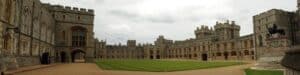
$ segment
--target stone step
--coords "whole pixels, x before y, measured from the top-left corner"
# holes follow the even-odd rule
[[[25,67],[17,68],[19,69],[6,71],[5,70],[4,75],[14,75],[14,74],[23,72],[35,70],[45,68],[52,67],[60,64],[51,64],[49,65],[38,65]]]

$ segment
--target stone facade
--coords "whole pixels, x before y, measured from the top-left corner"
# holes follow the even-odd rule
[[[281,69],[283,68],[280,64],[280,62],[282,59],[286,50],[291,46],[292,33],[290,32],[291,28],[291,27],[294,23],[294,12],[290,12],[278,9],[271,9],[271,10],[261,13],[257,15],[253,16],[254,32],[255,37],[256,47],[255,46],[257,52],[258,62],[257,68],[277,69]],[[276,26],[278,30],[283,30],[284,34],[273,34],[273,36],[270,32],[270,28],[274,28],[272,27]]]
[[[112,46],[110,45],[106,45],[104,41],[102,41],[97,44],[99,48],[95,48],[100,52],[99,54],[100,58],[109,59],[120,59],[118,58],[127,59],[135,58],[144,59],[191,59],[207,61],[208,60],[255,60],[254,41],[253,35],[239,36],[240,27],[233,20],[231,23],[228,21],[224,23],[217,22],[214,28],[208,28],[207,26],[203,26],[199,27],[195,30],[195,34],[196,38],[194,39],[189,39],[181,41],[176,41],[165,39],[164,36],[159,36],[154,43],[154,45],[150,44],[142,44],[144,45],[139,44],[138,46],[133,49],[128,49],[132,46],[137,44],[129,42],[127,46],[116,45]]]
[[[44,4],[45,8],[46,6],[52,14],[52,16],[55,20],[55,27],[56,25],[55,34],[55,43],[57,52],[58,60],[65,61],[67,62],[72,61],[73,57],[75,56],[76,52],[81,52],[85,54],[86,54],[85,57],[88,61],[92,61],[95,55],[94,54],[94,35],[93,31],[94,21],[94,10],[81,8],[65,6]]]
[[[271,9],[271,10],[264,12],[260,14],[254,16],[253,18],[254,30],[256,32],[254,32],[256,40],[256,50],[257,50],[259,54],[257,55],[266,55],[263,53],[268,53],[263,50],[268,50],[268,42],[272,41],[275,39],[270,39],[271,35],[269,33],[268,29],[274,26],[275,24],[278,28],[279,29],[283,29],[286,35],[282,36],[283,37],[287,39],[290,39],[291,33],[288,33],[291,31],[289,31],[292,24],[293,18],[294,13],[293,12],[289,12],[277,9]],[[282,42],[289,42],[289,40],[282,40]],[[291,44],[286,44],[289,45]]]
[[[0,43],[0,71],[15,69],[22,67],[36,65],[41,64],[45,59],[49,63],[65,61],[63,62],[70,62],[75,59],[82,54],[86,61],[91,61],[95,56],[93,30],[94,11],[90,9],[86,9],[74,7],[72,8],[67,6],[53,5],[41,3],[39,0],[0,0]]]

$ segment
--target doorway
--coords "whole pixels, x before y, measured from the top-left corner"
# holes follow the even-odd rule
[[[202,54],[202,61],[207,61],[208,59],[208,55],[206,54]]]
[[[229,56],[228,52],[224,52],[224,56],[225,60],[228,60],[228,54]]]
[[[61,63],[65,63],[66,61],[66,52],[61,52],[60,55],[61,59]]]
[[[72,57],[72,62],[74,63],[78,62],[76,63],[81,63],[85,62],[85,52],[81,50],[74,50],[71,55]]]
[[[50,58],[49,54],[50,56],[49,52],[45,52],[47,53],[43,53],[41,57],[41,64],[48,65],[46,64],[50,64]]]

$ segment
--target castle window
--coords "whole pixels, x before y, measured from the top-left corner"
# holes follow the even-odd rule
[[[251,51],[251,55],[254,55],[254,51]]]
[[[221,56],[223,54],[219,52],[218,51],[217,56]]]
[[[235,45],[234,43],[231,43],[231,49],[234,49]]]
[[[263,46],[262,38],[261,34],[258,38],[260,48],[261,47]]]
[[[80,16],[77,17],[79,21],[81,18]]]
[[[12,4],[11,0],[7,0],[6,2],[5,15],[4,16],[5,20],[9,21],[10,20],[11,12],[12,8],[11,10]]]
[[[248,48],[247,41],[244,41],[244,48]]]
[[[4,43],[3,47],[4,49],[8,49],[9,47],[9,41],[11,37],[10,37],[8,33],[3,36],[4,38],[3,44]]]
[[[63,15],[63,19],[67,18],[65,17],[67,16]]]
[[[237,55],[236,51],[232,51],[231,54],[231,56],[236,56]]]
[[[150,54],[152,55],[153,54],[153,50],[150,50]]]
[[[249,51],[247,50],[245,50],[244,53],[245,55],[249,55]]]
[[[77,26],[71,28],[72,32],[72,46],[75,47],[84,47],[86,44],[86,37],[87,33],[86,35],[87,30],[85,28]]]
[[[250,47],[253,48],[254,46],[253,47],[254,43],[253,45],[253,40],[250,40]]]
[[[227,45],[228,44],[224,43],[224,50],[227,50]]]
[[[65,31],[62,32],[62,38],[64,42],[65,40]]]

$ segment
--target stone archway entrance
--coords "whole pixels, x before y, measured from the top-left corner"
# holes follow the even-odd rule
[[[61,58],[61,63],[65,63],[66,61],[66,52],[60,52],[60,58],[61,56],[60,60]]]
[[[203,54],[201,55],[202,61],[207,61],[208,59],[208,55],[207,54]]]
[[[72,61],[73,63],[78,62],[85,62],[85,52],[81,50],[77,49],[79,50],[76,50],[72,51],[71,56]]]
[[[48,52],[44,52],[46,53],[43,53],[40,60],[41,60],[41,64],[50,64],[50,53]]]

